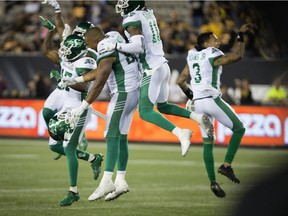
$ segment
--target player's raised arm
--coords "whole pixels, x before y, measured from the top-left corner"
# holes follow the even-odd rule
[[[236,45],[231,53],[226,54],[221,57],[220,57],[214,61],[214,66],[226,65],[240,60],[243,58],[245,46],[244,39],[244,35],[247,31],[253,27],[253,25],[249,23],[250,24],[245,24],[241,26],[240,30],[237,36],[237,41]]]
[[[62,18],[61,12],[61,8],[59,2],[58,4],[57,0],[45,0],[41,3],[43,4],[47,4],[54,8],[55,12],[55,22],[56,30],[60,38],[60,40],[61,42],[63,38],[63,34],[65,27],[64,22]]]
[[[49,30],[42,44],[41,45],[41,51],[43,54],[44,55],[55,64],[59,64],[59,56],[57,51],[53,50],[52,39],[55,33],[55,25],[48,20],[40,16],[41,24]]]

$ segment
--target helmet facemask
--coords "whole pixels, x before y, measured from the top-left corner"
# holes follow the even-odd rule
[[[130,0],[118,0],[117,4],[115,5],[115,9],[116,13],[120,13],[122,15],[120,16],[124,16],[125,15],[124,10],[126,8],[129,6],[128,1]]]
[[[65,40],[61,42],[59,51],[59,56],[65,60],[68,61],[72,61],[78,59],[78,58],[83,56],[86,55],[87,51],[87,47],[85,42],[84,39],[76,35],[69,35]]]

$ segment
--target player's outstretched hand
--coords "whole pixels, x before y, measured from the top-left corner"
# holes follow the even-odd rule
[[[80,106],[71,110],[71,121],[74,122],[78,122],[78,121],[80,117],[83,113],[85,110],[81,107],[83,106]]]
[[[112,51],[116,49],[117,45],[117,43],[109,42],[107,42],[101,46],[102,48],[99,52],[100,54],[103,53]]]
[[[58,83],[58,87],[61,89],[64,89],[69,86],[74,85],[77,83],[73,78],[67,77],[62,77],[61,81]]]
[[[55,12],[61,12],[61,9],[59,3],[58,4],[57,0],[43,0],[42,4],[48,4],[52,6],[55,10]]]
[[[46,28],[50,31],[53,31],[55,29],[55,25],[49,20],[44,18],[45,17],[39,16],[40,22],[41,20],[41,25]]]

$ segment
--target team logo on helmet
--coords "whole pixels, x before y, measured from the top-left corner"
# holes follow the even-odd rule
[[[61,113],[57,113],[51,118],[49,122],[48,129],[49,134],[53,139],[58,141],[60,140],[64,140],[64,136],[67,131],[71,133],[74,130],[75,126],[74,122],[70,121],[69,118],[69,114],[68,112],[65,112]]]
[[[83,38],[79,36],[73,34],[68,36],[61,42],[59,51],[59,55],[63,58],[68,61],[72,61],[77,59],[83,56],[87,53],[87,47],[85,42]]]

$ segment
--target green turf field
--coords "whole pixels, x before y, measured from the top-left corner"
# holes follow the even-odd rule
[[[185,158],[181,157],[180,145],[164,145],[130,144],[130,158],[126,178],[131,191],[116,200],[109,202],[102,200],[91,202],[87,201],[88,196],[94,191],[99,184],[99,180],[93,181],[92,170],[87,162],[81,161],[79,167],[78,188],[81,196],[80,200],[69,207],[59,207],[58,203],[66,194],[69,187],[68,175],[66,165],[66,158],[64,157],[57,161],[52,160],[53,154],[48,148],[47,140],[28,140],[0,139],[0,216],[16,215],[27,216],[36,216],[52,215],[71,216],[75,215],[84,216],[94,215],[121,216],[172,216],[176,215],[187,216],[220,216],[229,215],[242,193],[248,190],[260,179],[270,175],[276,165],[288,156],[288,150],[240,148],[234,164],[234,169],[241,181],[240,185],[234,184],[222,176],[217,175],[218,181],[227,194],[226,198],[222,199],[215,197],[210,190],[202,157],[202,146],[192,146],[189,153]],[[106,148],[105,143],[91,142],[88,148],[91,153],[102,152],[105,156]],[[214,147],[216,167],[222,162],[226,149],[221,147]]]

